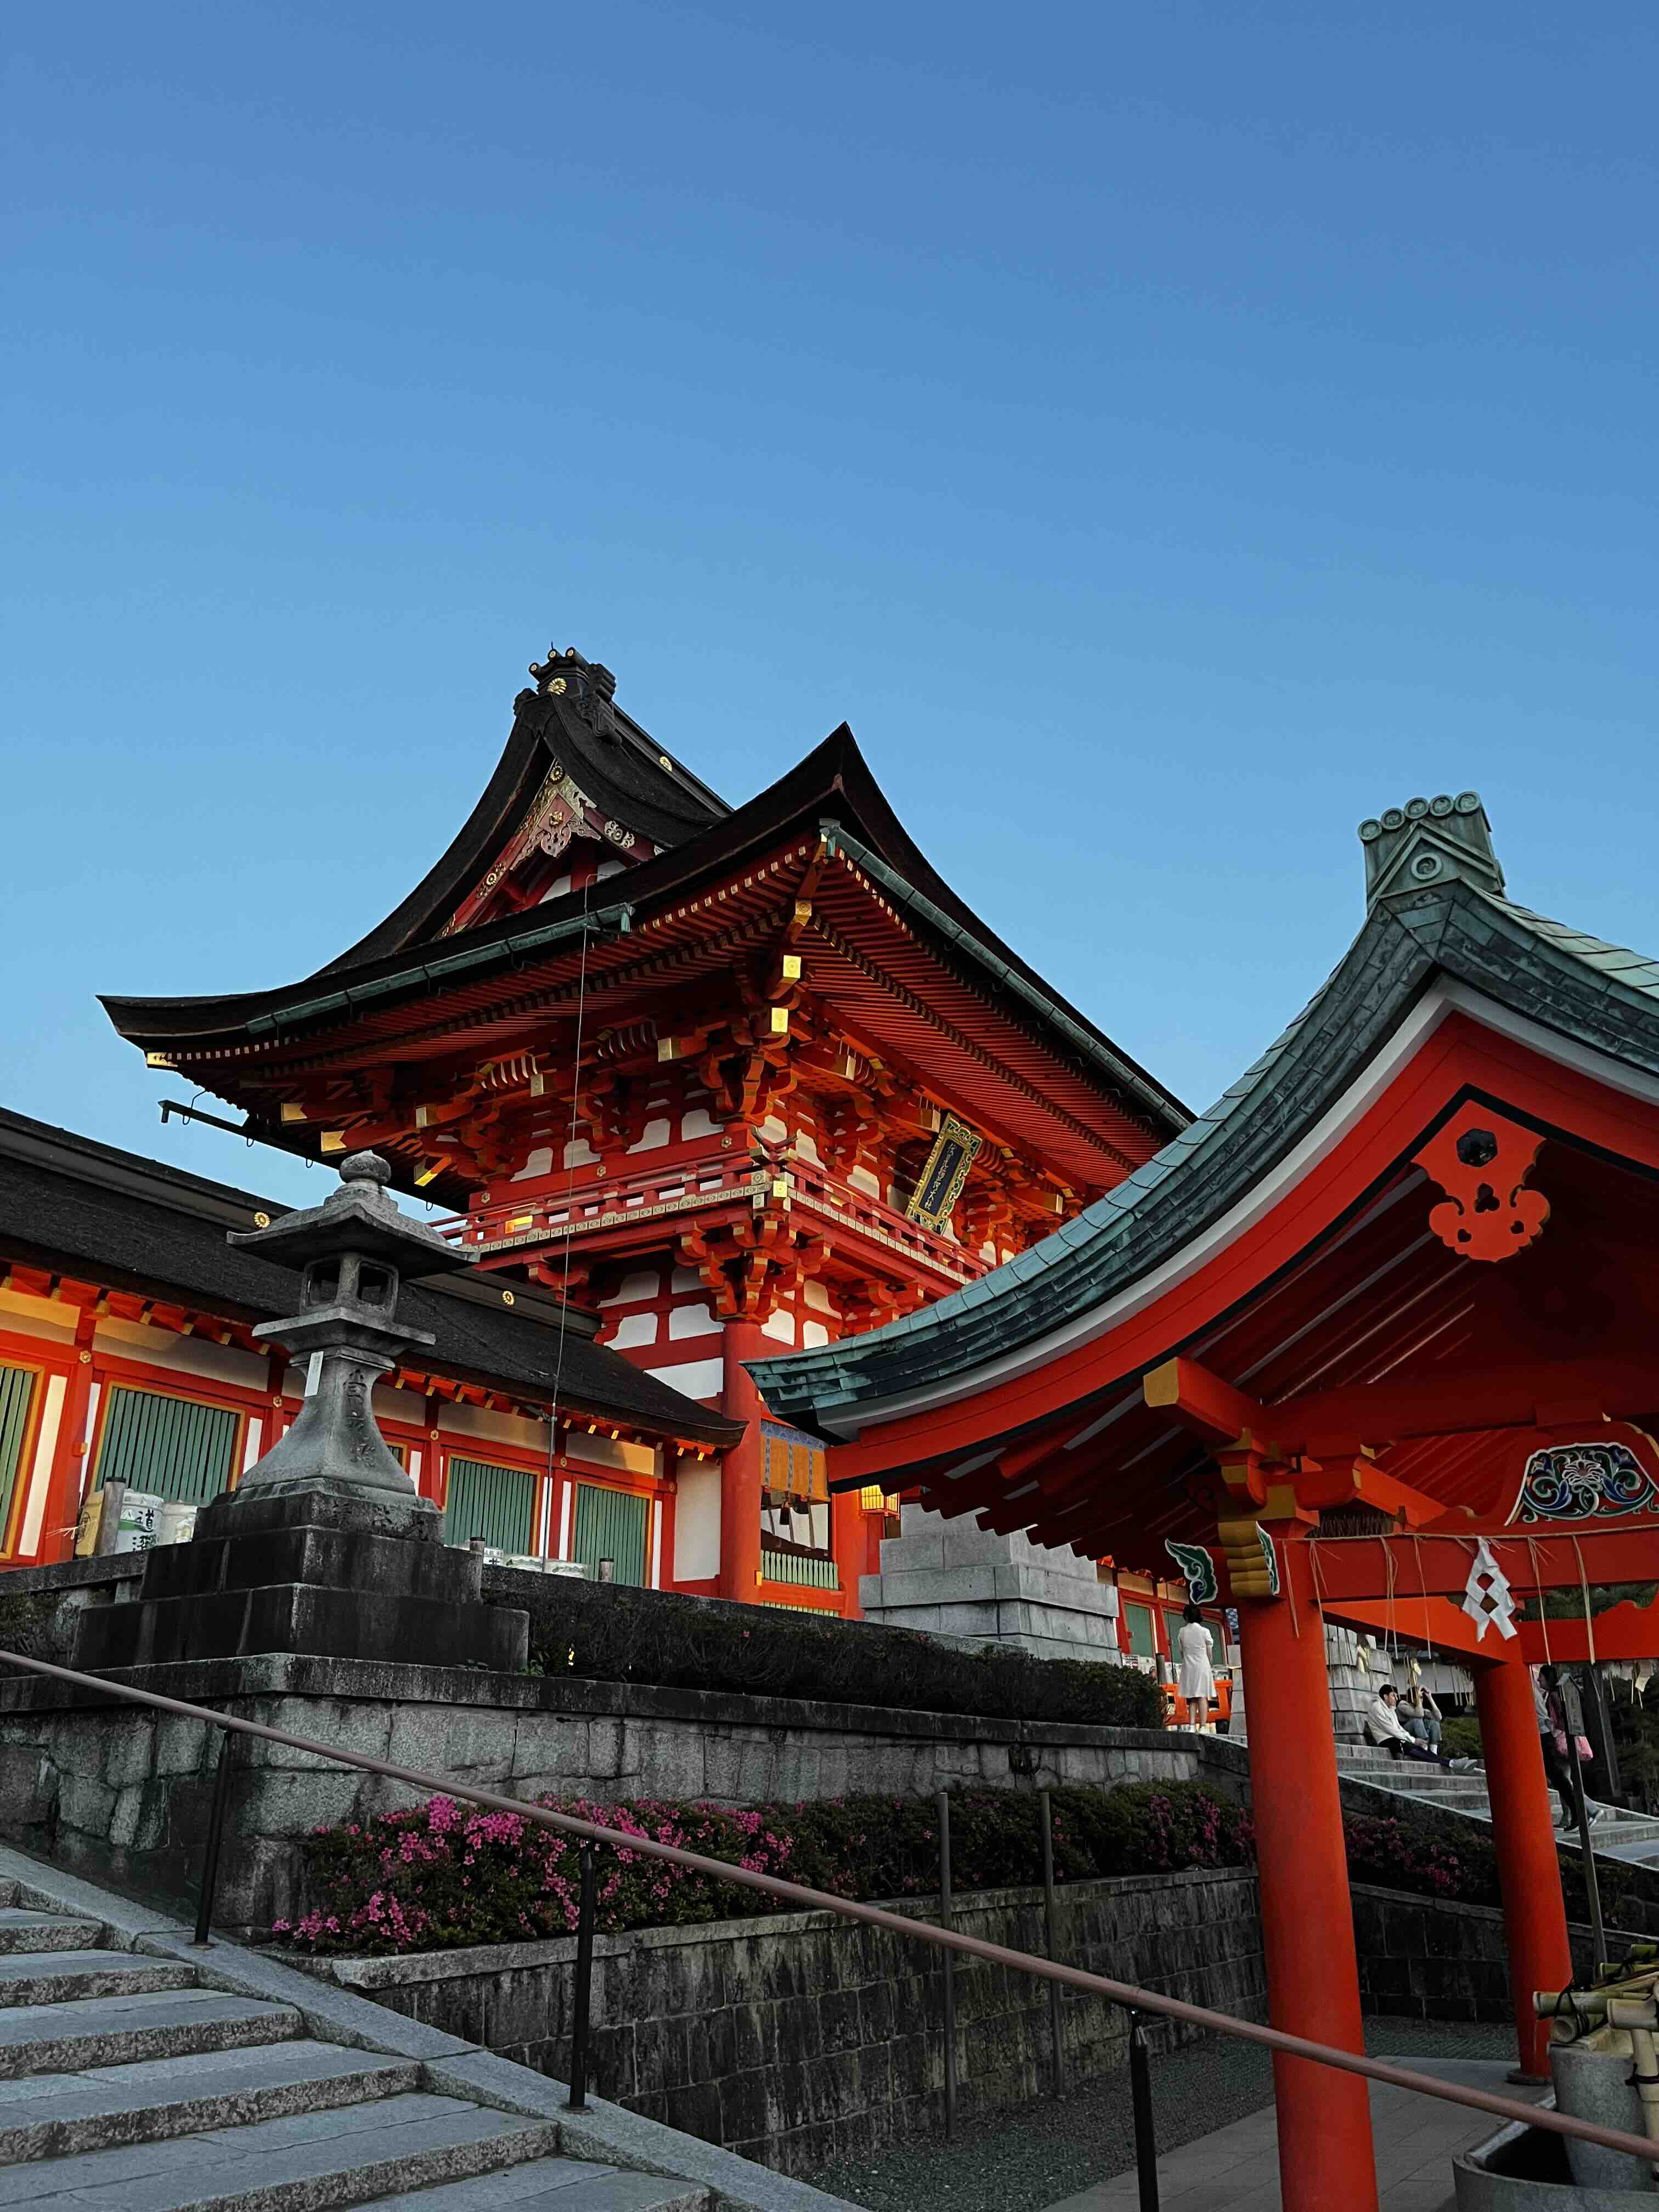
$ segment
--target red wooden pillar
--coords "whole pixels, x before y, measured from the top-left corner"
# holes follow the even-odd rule
[[[762,1400],[742,1363],[776,1352],[775,1340],[767,1338],[757,1322],[729,1318],[724,1324],[722,1408],[728,1416],[747,1423],[742,1442],[726,1452],[722,1465],[720,1596],[753,1603],[757,1596],[761,1560]]]
[[[69,1370],[48,1480],[47,1496],[37,1558],[40,1564],[58,1564],[73,1557],[76,1532],[88,1470],[86,1427],[92,1380],[92,1350],[96,1319],[95,1310],[88,1304],[79,1311],[75,1334],[75,1362]]]
[[[662,1483],[657,1503],[657,1511],[660,1516],[659,1546],[659,1570],[656,1586],[669,1591],[675,1587],[674,1566],[679,1456],[676,1446],[665,1443],[661,1449]],[[556,1542],[557,1520],[550,1522],[551,1541]]]
[[[1237,1600],[1246,1693],[1248,1739],[1270,2021],[1281,2030],[1359,2053],[1364,2046],[1322,1617],[1310,1595],[1304,1543],[1281,1528],[1276,1532],[1285,1592],[1279,1599]],[[1283,2212],[1376,2212],[1377,2197],[1367,2084],[1362,2077],[1277,2053],[1273,2060]]]
[[[1534,2017],[1533,1991],[1565,1987],[1571,1978],[1571,1953],[1551,1804],[1528,1669],[1518,1656],[1474,1669],[1476,1699],[1500,1881],[1521,2075],[1533,2079],[1547,2079],[1548,2023]]]
[[[852,1620],[860,1619],[860,1580],[866,1569],[868,1554],[867,1525],[872,1517],[864,1513],[860,1493],[855,1491],[833,1496],[830,1502],[830,1548],[836,1565],[842,1601],[842,1618]]]

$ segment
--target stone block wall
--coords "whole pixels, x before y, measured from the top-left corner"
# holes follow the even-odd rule
[[[1024,1534],[982,1531],[966,1518],[948,1519],[913,1503],[902,1506],[900,1535],[882,1541],[880,1573],[860,1578],[860,1606],[866,1621],[936,1634],[1014,1644],[1041,1657],[1087,1658],[1119,1664],[1115,1590],[1101,1583],[1094,1564],[1068,1549],[1036,1546]]]
[[[592,2085],[602,2096],[791,2173],[862,2152],[943,2118],[942,1976],[938,1954],[885,1931],[839,1921],[827,1913],[631,1932],[595,1940]],[[1080,1882],[1059,1893],[1058,1951],[1066,1961],[1251,2019],[1265,2017],[1265,1984],[1254,1877],[1232,1869]],[[409,1957],[315,1962],[314,1969],[428,2024],[479,2041],[562,2080],[568,2075],[574,1939]],[[1052,2081],[1048,1986],[1016,1971],[959,1960],[955,1969],[959,2100],[963,2113],[987,2112],[1046,2092]],[[1127,2063],[1125,2015],[1103,1999],[1066,1994],[1062,2002],[1062,2039],[1069,2081],[1094,2079]],[[1016,1949],[1043,1950],[1042,1893],[1012,1888],[957,1897],[953,1918],[963,1930]],[[894,1908],[912,1917],[931,1915],[909,1901]]]
[[[523,1797],[582,1796],[603,1802],[641,1796],[734,1803],[818,1799],[861,1792],[929,1796],[943,1787],[1011,1788],[1196,1778],[1208,1740],[1077,1723],[1029,1723],[633,1686],[270,1655],[134,1670],[133,1685],[228,1711],[327,1747]],[[192,1900],[219,1743],[206,1724],[105,1703],[64,1686],[25,1677],[0,1681],[0,1836],[82,1872],[181,1904]],[[241,1739],[221,1887],[221,1923],[228,1932],[260,1934],[301,1906],[301,1844],[311,1830],[413,1801],[422,1793],[307,1753]]]
[[[1498,1908],[1451,1902],[1355,1884],[1352,1891],[1363,2008],[1368,2013],[1449,2021],[1506,2023],[1512,2018],[1502,1914]],[[1592,1938],[1588,1928],[1570,1929],[1575,1974],[1584,1981],[1591,1978]]]

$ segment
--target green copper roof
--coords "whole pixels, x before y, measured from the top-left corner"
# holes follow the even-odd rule
[[[1462,838],[1444,835],[1445,815],[1407,816],[1364,826],[1371,897],[1366,921],[1343,960],[1303,1012],[1249,1071],[1151,1160],[1044,1242],[974,1284],[877,1332],[824,1348],[753,1362],[750,1371],[775,1414],[823,1434],[855,1432],[860,1410],[976,1369],[1080,1318],[1159,1265],[1245,1195],[1342,1095],[1437,975],[1462,981],[1511,1011],[1646,1072],[1659,1075],[1659,963],[1537,915],[1506,899],[1478,797],[1451,818]]]

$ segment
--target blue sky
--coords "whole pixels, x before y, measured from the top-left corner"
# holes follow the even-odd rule
[[[570,642],[617,671],[620,701],[732,799],[749,796],[845,717],[921,845],[1002,935],[1194,1105],[1249,1061],[1333,964],[1360,919],[1359,817],[1422,791],[1481,789],[1516,896],[1602,933],[1659,951],[1655,848],[1654,15],[1646,8],[1255,6],[106,6],[66,3],[8,23],[3,533],[6,1104],[283,1196],[319,1195],[319,1176],[219,1135],[155,1125],[160,1081],[106,1029],[94,992],[204,992],[288,980],[327,959],[389,909],[445,843],[495,763],[528,660]]]

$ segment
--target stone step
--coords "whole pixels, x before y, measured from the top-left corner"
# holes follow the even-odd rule
[[[302,2114],[0,2169],[0,2208],[42,2207],[44,2212],[332,2212],[332,2208],[366,2205],[395,2190],[405,2192],[503,2170],[556,2152],[559,2131],[552,2123],[520,2118],[449,2097],[407,2093],[337,2111]],[[570,2199],[560,2212],[577,2212]]]
[[[190,1988],[155,1992],[125,1992],[105,1997],[0,2008],[0,2081],[268,2045],[303,2036],[303,2023],[297,2009],[211,1990]]]
[[[0,1954],[94,1950],[99,1948],[106,1933],[100,1923],[26,1908],[0,1906]]]
[[[714,2201],[702,2186],[561,2157],[535,2160],[509,2172],[378,2200],[374,2212],[495,2212],[495,2207],[515,2206],[522,2212],[706,2212]]]
[[[197,1976],[194,1966],[136,1954],[89,1949],[52,1952],[25,1952],[0,1956],[0,2008],[28,2007],[120,1995],[179,1990],[196,1986]]]
[[[414,2090],[421,2084],[419,2063],[306,2039],[292,2039],[244,2049],[150,2058],[70,2073],[38,2074],[0,2082],[0,2166],[49,2159],[228,2129],[303,2112],[333,2110]]]

